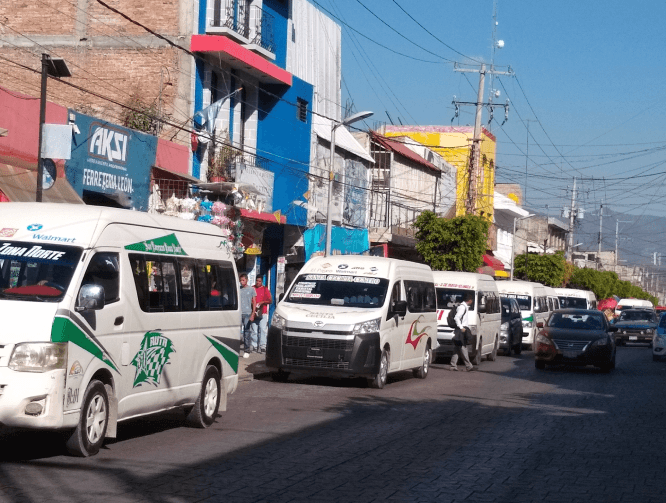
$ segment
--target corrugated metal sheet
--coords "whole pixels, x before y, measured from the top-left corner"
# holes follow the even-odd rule
[[[13,202],[34,202],[36,197],[37,175],[35,171],[27,170],[7,164],[0,164],[0,190]],[[51,188],[43,191],[42,196],[43,202],[49,202],[79,204],[84,204],[79,196],[64,177],[58,177]]]
[[[373,133],[373,139],[386,148],[395,152],[401,155],[434,171],[440,172],[439,168],[405,146],[402,142],[387,138],[383,136]]]
[[[337,120],[341,119],[340,105],[341,99],[341,29],[339,25],[307,0],[292,0],[292,17],[288,25],[286,70],[301,79],[313,85],[315,93],[315,98],[312,104],[312,111]]]
[[[374,160],[345,127],[338,127],[336,130],[336,146],[356,155],[361,158],[374,164]],[[332,121],[324,117],[313,114],[312,119],[313,129],[316,135],[330,142],[331,138]]]

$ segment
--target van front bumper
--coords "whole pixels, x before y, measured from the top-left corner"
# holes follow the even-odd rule
[[[53,429],[69,427],[75,427],[79,418],[79,411],[70,411],[64,415],[65,377],[65,370],[58,370],[42,373],[18,372],[5,367],[0,367],[0,424],[16,428]],[[26,411],[26,406],[35,403],[30,408],[38,408],[37,404],[41,406],[41,413]]]
[[[360,334],[347,340],[333,339],[318,335],[314,337],[305,333],[301,336],[285,335],[281,329],[272,327],[268,330],[266,352],[266,365],[273,370],[297,371],[340,376],[375,376],[379,371],[381,350],[379,332]]]

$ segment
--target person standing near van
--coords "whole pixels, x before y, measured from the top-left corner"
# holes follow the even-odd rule
[[[451,358],[450,364],[453,371],[458,371],[457,364],[459,356],[465,365],[467,371],[471,371],[475,369],[470,361],[466,345],[466,340],[470,330],[468,324],[468,309],[474,301],[474,292],[467,292],[463,302],[458,305],[454,319],[456,324],[453,340],[456,352]]]
[[[241,324],[241,332],[244,343],[244,351],[243,358],[248,358],[254,347],[256,347],[256,337],[251,326],[255,318],[256,300],[256,293],[254,288],[248,285],[248,278],[247,274],[243,273],[239,275],[240,287]]]
[[[265,286],[263,286],[263,279],[261,276],[257,276],[254,288],[256,295],[256,308],[254,320],[252,324],[253,336],[256,334],[258,352],[265,352],[268,326],[268,317],[269,307],[272,302],[272,297],[269,289]]]

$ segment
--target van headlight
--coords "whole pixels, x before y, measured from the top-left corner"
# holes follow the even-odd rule
[[[15,346],[11,355],[8,365],[11,370],[26,372],[44,372],[59,369],[65,369],[67,361],[67,343],[22,343]]]
[[[284,329],[286,325],[286,320],[276,312],[273,315],[272,319],[271,326],[280,329]]]
[[[375,332],[379,332],[381,317],[373,320],[363,322],[355,324],[353,330],[353,335],[366,334]]]
[[[534,322],[532,321],[523,321],[523,327],[526,328],[532,328],[534,326]]]

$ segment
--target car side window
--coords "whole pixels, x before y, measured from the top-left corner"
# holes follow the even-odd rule
[[[395,302],[401,300],[401,281],[397,281],[393,286],[389,302],[389,308],[387,314],[387,320],[392,318],[394,315],[394,306]]]
[[[82,285],[91,284],[102,286],[104,288],[105,300],[105,304],[109,304],[118,301],[120,298],[119,253],[99,252],[94,255],[88,265],[88,267],[82,281]]]

